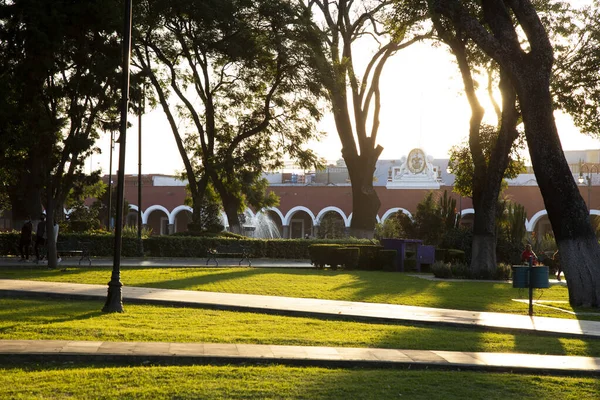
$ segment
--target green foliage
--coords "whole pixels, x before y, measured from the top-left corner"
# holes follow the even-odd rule
[[[453,277],[450,263],[441,261],[437,261],[431,266],[431,270],[434,276],[437,278],[445,279],[449,279]]]
[[[198,221],[193,221],[188,224],[188,231],[195,233],[205,232],[210,233],[217,233],[223,231],[224,227],[221,218],[221,212],[222,208],[219,203],[218,195],[216,194],[212,185],[208,184],[205,189],[202,197],[202,201],[197,204],[193,204],[190,197],[186,197],[185,204],[193,206],[194,208],[193,218],[195,217],[199,219]],[[186,187],[188,194],[189,192],[189,183]]]
[[[447,191],[444,191],[443,195],[436,199],[433,192],[429,192],[421,202],[417,206],[417,210],[413,219],[402,213],[397,213],[392,217],[387,219],[385,224],[379,227],[377,233],[378,237],[390,237],[380,235],[396,235],[392,237],[419,239],[423,240],[426,245],[438,245],[443,242],[447,233],[453,231],[457,220],[456,200],[449,197]]]
[[[456,199],[449,197],[448,193],[445,189],[443,195],[439,200],[440,213],[442,217],[444,229],[446,231],[453,229],[458,223],[457,216]]]
[[[399,238],[403,237],[399,219],[395,215],[388,218],[382,223],[378,223],[375,228],[375,232],[374,236],[379,239],[384,238]]]
[[[472,271],[468,266],[468,265],[462,262],[447,262],[437,261],[432,265],[431,270],[435,277],[442,279],[476,279],[499,280],[506,280],[510,279],[512,271],[510,264],[499,263],[491,276],[475,276]]]
[[[504,214],[503,212],[503,218],[500,223],[500,226],[504,234],[509,242],[517,244],[522,244],[525,238],[526,234],[525,221],[526,223],[527,215],[524,206],[509,201]]]
[[[316,53],[320,53],[321,44],[310,23],[310,15],[290,2],[266,0],[253,1],[213,0],[197,3],[193,2],[158,0],[149,8],[142,8],[137,26],[140,32],[134,44],[134,60],[147,75],[165,113],[173,120],[179,117],[186,121],[184,130],[172,124],[173,133],[181,144],[180,150],[194,202],[199,201],[209,180],[218,194],[228,215],[230,227],[239,228],[238,213],[248,206],[258,209],[276,205],[278,201],[274,193],[267,190],[268,184],[262,172],[280,169],[286,156],[295,159],[302,167],[321,163],[316,153],[304,145],[321,136],[315,125],[321,116],[320,101],[324,94],[323,88],[315,78]],[[194,209],[199,211],[201,204],[194,204]],[[178,101],[170,101],[169,93]],[[209,229],[198,225],[195,229]]]
[[[330,265],[334,269],[346,259],[341,260],[337,250],[343,248],[343,245],[337,244],[314,244],[309,246],[309,257],[312,263],[318,268],[322,268],[326,265]]]
[[[450,151],[450,157],[448,166],[455,176],[455,180],[453,190],[463,196],[468,197],[473,197],[473,186],[474,166],[469,145],[466,139],[462,144],[453,146]],[[516,177],[524,171],[524,160],[520,154],[519,150],[524,146],[522,138],[513,143],[509,157],[509,163],[507,168],[504,173],[504,179],[511,179]],[[488,165],[494,147],[498,137],[498,132],[496,128],[490,125],[482,124],[479,136],[486,163]],[[503,180],[503,187],[507,183]]]
[[[337,255],[341,264],[348,270],[357,269],[359,265],[360,249],[356,247],[345,247],[337,249]]]
[[[345,226],[343,221],[337,213],[333,212],[327,212],[322,218],[319,226],[318,233],[318,238],[323,239],[340,239],[346,237],[345,230]]]
[[[122,236],[128,238],[137,238],[138,236],[138,230],[137,226],[131,225],[125,225],[122,230]],[[142,227],[141,234],[141,239],[145,239],[149,238],[152,234],[152,229],[147,227]]]
[[[385,271],[396,271],[396,259],[398,254],[397,250],[392,250],[382,249],[378,251],[377,262],[381,267]]]
[[[84,161],[92,154],[99,151],[94,145],[102,131],[116,119],[120,99],[119,86],[120,43],[117,38],[122,26],[118,2],[111,0],[93,0],[84,2],[38,1],[2,2],[0,9],[0,88],[7,101],[0,106],[7,115],[0,116],[3,147],[0,157],[0,170],[4,170],[1,190],[11,193],[13,214],[18,215],[25,210],[29,213],[37,212],[43,202],[47,208],[50,198],[44,198],[50,186],[58,218],[69,197],[80,198],[89,182],[98,179],[97,172],[89,176],[84,173]]]
[[[378,251],[383,250],[383,246],[370,244],[358,244],[351,246],[360,250],[358,264],[358,268],[362,270],[378,270],[382,268],[378,258]]]
[[[72,205],[71,212],[65,222],[61,223],[61,227],[59,232],[70,233],[81,233],[101,229],[101,224],[99,218],[99,209],[100,205],[96,203],[89,207],[85,206],[82,202],[78,202]]]

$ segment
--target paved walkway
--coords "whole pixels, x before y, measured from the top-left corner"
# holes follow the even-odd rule
[[[206,258],[132,258],[121,258],[121,266],[126,267],[195,267],[216,267],[215,262],[211,261],[207,266],[206,262]],[[269,268],[314,268],[309,260],[252,258],[252,267]],[[18,257],[0,257],[0,266],[34,266],[36,262],[21,262]],[[91,258],[91,267],[112,267],[113,263],[113,258]],[[64,257],[58,267],[68,267],[79,266],[79,257]],[[240,258],[219,258],[219,267],[239,266]],[[81,263],[82,267],[88,267],[88,262],[85,258]],[[245,260],[240,265],[247,268],[248,264]]]
[[[435,368],[517,372],[528,373],[575,374],[600,375],[600,358],[506,353],[461,352],[367,348],[351,348],[239,344],[139,342],[61,341],[0,340],[0,358],[9,358],[11,362],[28,361],[106,361],[132,363],[204,364],[215,363],[227,364],[244,363],[263,363],[268,362],[295,365],[331,367],[374,367]]]
[[[271,362],[304,365],[337,366],[384,366],[427,367],[562,374],[587,374],[600,375],[600,358],[563,356],[493,353],[450,352],[444,351],[317,347],[194,343],[150,343],[78,341],[40,341],[0,340],[0,358],[11,360],[54,360],[58,357],[75,360],[106,360],[130,362],[202,363]],[[524,316],[505,314],[369,303],[191,291],[144,288],[123,286],[123,302],[180,305],[295,315],[324,316],[330,318],[346,318],[379,321],[389,321],[466,326],[499,330],[525,331],[564,336],[600,339],[600,322]],[[108,286],[51,282],[12,280],[0,280],[0,296],[25,295],[94,299],[105,299]]]
[[[421,307],[387,304],[286,297],[164,289],[124,286],[122,290],[123,301],[169,305],[176,304],[189,306],[305,316],[316,316],[377,321],[413,322],[457,326],[473,326],[514,331],[529,331],[580,337],[600,338],[600,322],[507,314]],[[12,280],[0,280],[0,292],[6,295],[19,294],[94,299],[106,299],[108,285],[97,285],[55,282]]]

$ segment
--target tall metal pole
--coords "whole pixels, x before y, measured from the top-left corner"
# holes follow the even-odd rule
[[[114,259],[111,280],[108,284],[108,293],[106,302],[102,310],[104,312],[123,312],[122,295],[121,289],[122,285],[120,278],[120,262],[122,243],[122,239],[124,195],[125,146],[126,144],[127,120],[129,97],[129,83],[131,40],[132,8],[132,0],[125,0],[124,24],[122,50],[122,74],[120,126],[120,136],[117,142],[120,144],[119,149],[119,165],[117,191],[117,210],[115,231],[114,254]]]
[[[592,183],[591,176],[591,172],[589,172],[587,177],[588,185],[588,200],[587,204],[588,206],[588,210],[591,210],[591,193]]]
[[[108,206],[107,229],[111,230],[112,206],[112,165],[114,145],[114,132],[111,132],[110,143],[109,167],[108,194]]]
[[[139,247],[140,251],[143,251],[142,246],[142,240],[141,236],[142,230],[142,115],[144,111],[145,101],[145,85],[143,85],[141,94],[140,103],[140,107],[138,119],[138,186],[138,233],[137,231]]]

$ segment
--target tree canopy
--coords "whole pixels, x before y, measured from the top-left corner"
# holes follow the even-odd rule
[[[286,1],[208,0],[197,2],[182,1],[150,0],[143,3],[143,18],[136,34],[134,62],[147,77],[169,122],[185,166],[195,210],[202,202],[203,193],[209,180],[222,200],[232,230],[239,229],[238,213],[247,205],[257,208],[274,205],[277,200],[266,191],[267,183],[262,177],[263,172],[280,168],[286,156],[294,158],[304,167],[320,163],[314,152],[302,145],[319,136],[314,124],[322,115],[318,106],[322,88],[314,76],[313,64],[320,48],[307,26],[306,13]]]

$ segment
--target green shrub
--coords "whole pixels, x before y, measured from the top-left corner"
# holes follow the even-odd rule
[[[16,231],[10,232],[0,232],[0,250],[1,254],[6,255],[18,255],[18,248],[20,233]]]
[[[450,263],[446,263],[442,261],[437,261],[431,266],[431,270],[434,276],[437,278],[447,279],[452,278],[452,274],[451,265]]]
[[[378,251],[378,264],[381,265],[382,269],[386,271],[396,271],[396,266],[397,250],[391,250],[383,249]]]
[[[314,244],[309,246],[309,251],[311,263],[313,263],[317,268],[322,268],[326,265],[330,265],[331,267],[335,268],[341,263],[339,257],[337,250],[343,247],[342,245],[338,244]]]
[[[452,277],[454,278],[465,279],[470,279],[471,277],[470,270],[468,266],[466,264],[462,263],[452,263],[451,266]]]
[[[404,271],[407,272],[412,272],[417,271],[416,262],[416,260],[414,259],[405,259],[403,265],[404,263]]]
[[[465,264],[466,262],[465,257],[465,253],[463,250],[453,249],[448,249],[446,255],[446,259],[444,260],[445,262],[456,263],[461,263]]]
[[[359,248],[360,252],[358,264],[358,269],[365,270],[381,270],[382,266],[378,262],[378,258],[377,256],[379,251],[384,249],[382,245],[364,244],[356,244],[351,247]]]
[[[436,248],[435,251],[435,261],[444,262],[444,261],[447,257],[447,253],[448,249],[440,248]]]
[[[360,249],[356,247],[342,247],[337,249],[337,256],[340,264],[344,265],[344,269],[356,269],[358,266],[360,253]]]
[[[509,280],[511,277],[512,273],[512,269],[511,264],[499,263],[495,272],[495,276],[494,279],[497,280]]]

